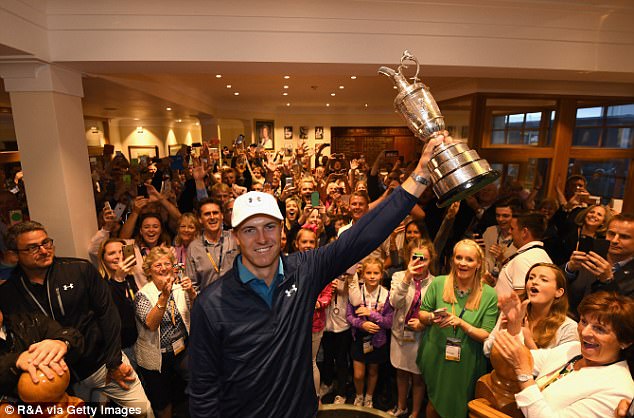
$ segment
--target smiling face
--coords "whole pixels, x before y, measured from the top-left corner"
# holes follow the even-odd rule
[[[368,291],[373,291],[379,284],[382,278],[381,266],[377,264],[372,263],[368,263],[363,270],[362,275],[364,281],[364,285]]]
[[[481,265],[479,254],[474,245],[470,245],[463,243],[456,244],[453,257],[453,271],[456,278],[461,282],[465,283],[471,281],[475,277],[476,271]]]
[[[581,315],[578,325],[578,331],[581,344],[581,353],[590,366],[596,366],[608,364],[618,360],[620,353],[621,347],[617,337],[614,331],[610,325],[604,323],[600,323],[595,316],[589,316]]]
[[[180,237],[182,243],[186,246],[194,239],[196,232],[196,227],[194,223],[189,219],[185,218],[181,220],[178,229],[178,233]]]
[[[555,271],[553,268],[545,266],[537,266],[530,270],[528,279],[525,286],[528,298],[531,304],[536,305],[549,305],[553,303],[556,298],[562,297],[565,291],[563,287],[557,282],[557,276]]]
[[[297,202],[293,200],[288,200],[286,203],[286,217],[289,221],[293,221],[297,219],[299,211],[299,208]]]
[[[161,223],[159,219],[154,217],[148,217],[143,220],[139,232],[143,240],[148,247],[152,248],[157,245],[160,238],[162,232]]]
[[[222,227],[223,217],[221,209],[217,204],[213,203],[206,203],[200,207],[200,212],[199,221],[202,225],[206,234],[212,236],[214,236],[219,233]]]
[[[174,275],[174,267],[172,258],[168,256],[164,256],[159,258],[152,263],[150,267],[150,277],[151,279],[160,290],[166,281]]]
[[[302,229],[298,233],[295,243],[296,247],[299,252],[304,252],[316,248],[316,235],[313,231]]]
[[[351,217],[354,222],[358,221],[369,209],[367,200],[360,196],[353,195],[350,199],[349,204],[349,208]]]
[[[266,215],[255,215],[242,222],[238,227],[233,230],[234,236],[239,244],[243,263],[250,271],[260,278],[272,278],[278,266],[280,250],[281,232],[281,225],[280,221]]]
[[[418,226],[413,222],[408,224],[405,230],[405,242],[410,242],[414,239],[419,238],[421,238],[422,235],[420,231]]]
[[[104,248],[103,259],[104,265],[110,274],[113,274],[119,268],[119,264],[123,259],[123,254],[122,252],[123,244],[119,242],[112,242],[107,244]]]
[[[507,230],[510,226],[512,215],[512,209],[509,207],[496,207],[495,210],[496,221],[502,230]]]
[[[605,221],[606,211],[602,206],[593,206],[587,213],[584,220],[585,225],[591,228],[599,228],[603,223]]]

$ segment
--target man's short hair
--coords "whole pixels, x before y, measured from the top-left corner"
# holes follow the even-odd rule
[[[535,240],[541,240],[544,236],[547,226],[546,220],[544,214],[532,212],[528,213],[516,213],[514,212],[512,217],[517,219],[518,227],[523,228],[527,228],[530,232],[532,236]]]
[[[355,191],[350,194],[350,199],[351,199],[356,196],[356,197],[360,197],[364,199],[365,200],[367,205],[369,205],[370,201],[370,200],[369,196],[367,192],[362,190],[360,191]]]
[[[38,222],[34,221],[25,221],[14,225],[9,228],[6,238],[6,245],[8,249],[13,250],[17,250],[17,237],[22,234],[35,231],[44,231],[46,234],[46,230],[42,224]]]
[[[196,208],[196,212],[199,217],[201,214],[201,209],[204,205],[208,204],[212,204],[217,205],[222,212],[223,208],[223,203],[219,200],[212,197],[208,197],[208,198],[203,199],[198,202]]]
[[[608,224],[608,225],[613,222],[615,221],[626,222],[633,222],[634,224],[634,213],[621,213],[617,215],[616,215],[612,218]]]

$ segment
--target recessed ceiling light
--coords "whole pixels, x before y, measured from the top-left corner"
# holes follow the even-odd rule
[[[168,111],[171,111],[173,109],[170,107],[166,107],[167,112]]]
[[[288,85],[284,85],[283,87],[284,89],[288,89],[290,87]]]
[[[286,79],[290,79],[290,76],[288,75],[286,75],[282,78]]]
[[[138,118],[134,118],[135,121],[141,120]]]
[[[291,106],[291,103],[286,103],[286,106],[289,107]]]
[[[367,109],[368,105],[367,102],[366,104],[365,102],[364,107],[366,107]]]
[[[330,103],[328,103],[327,102],[326,107],[330,107]]]
[[[336,93],[331,93],[330,95],[334,97],[335,95],[336,97]]]
[[[228,87],[228,89],[232,87],[232,85],[231,84],[227,84],[226,87],[227,89]]]
[[[287,92],[283,92],[282,95],[284,96],[288,96],[288,93]]]
[[[198,122],[196,122],[195,125],[198,126],[201,124]]]
[[[222,75],[220,74],[216,74],[216,78],[222,78]]]
[[[180,123],[182,122],[182,119],[177,119],[177,122]]]
[[[344,89],[345,88],[342,84],[341,86],[340,84],[339,89]]]
[[[397,86],[393,86],[393,89],[397,89]]]
[[[234,92],[234,95],[237,96],[241,93],[238,92]]]
[[[356,76],[352,75],[354,76],[349,77],[353,80],[357,79],[357,76]]]

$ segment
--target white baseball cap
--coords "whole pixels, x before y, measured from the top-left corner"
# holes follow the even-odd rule
[[[235,228],[248,218],[255,215],[267,215],[272,217],[281,221],[284,219],[275,198],[270,194],[257,191],[251,191],[236,198],[233,208],[232,217],[232,227]]]

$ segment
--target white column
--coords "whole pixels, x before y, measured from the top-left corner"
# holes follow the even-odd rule
[[[55,239],[57,255],[87,258],[87,248],[90,238],[96,230],[97,226],[87,147],[85,137],[81,98],[83,94],[81,74],[51,65],[33,61],[13,62],[0,62],[0,75],[4,79],[6,91],[10,93],[14,123],[24,176],[26,192],[31,219],[43,223],[50,236]]]

